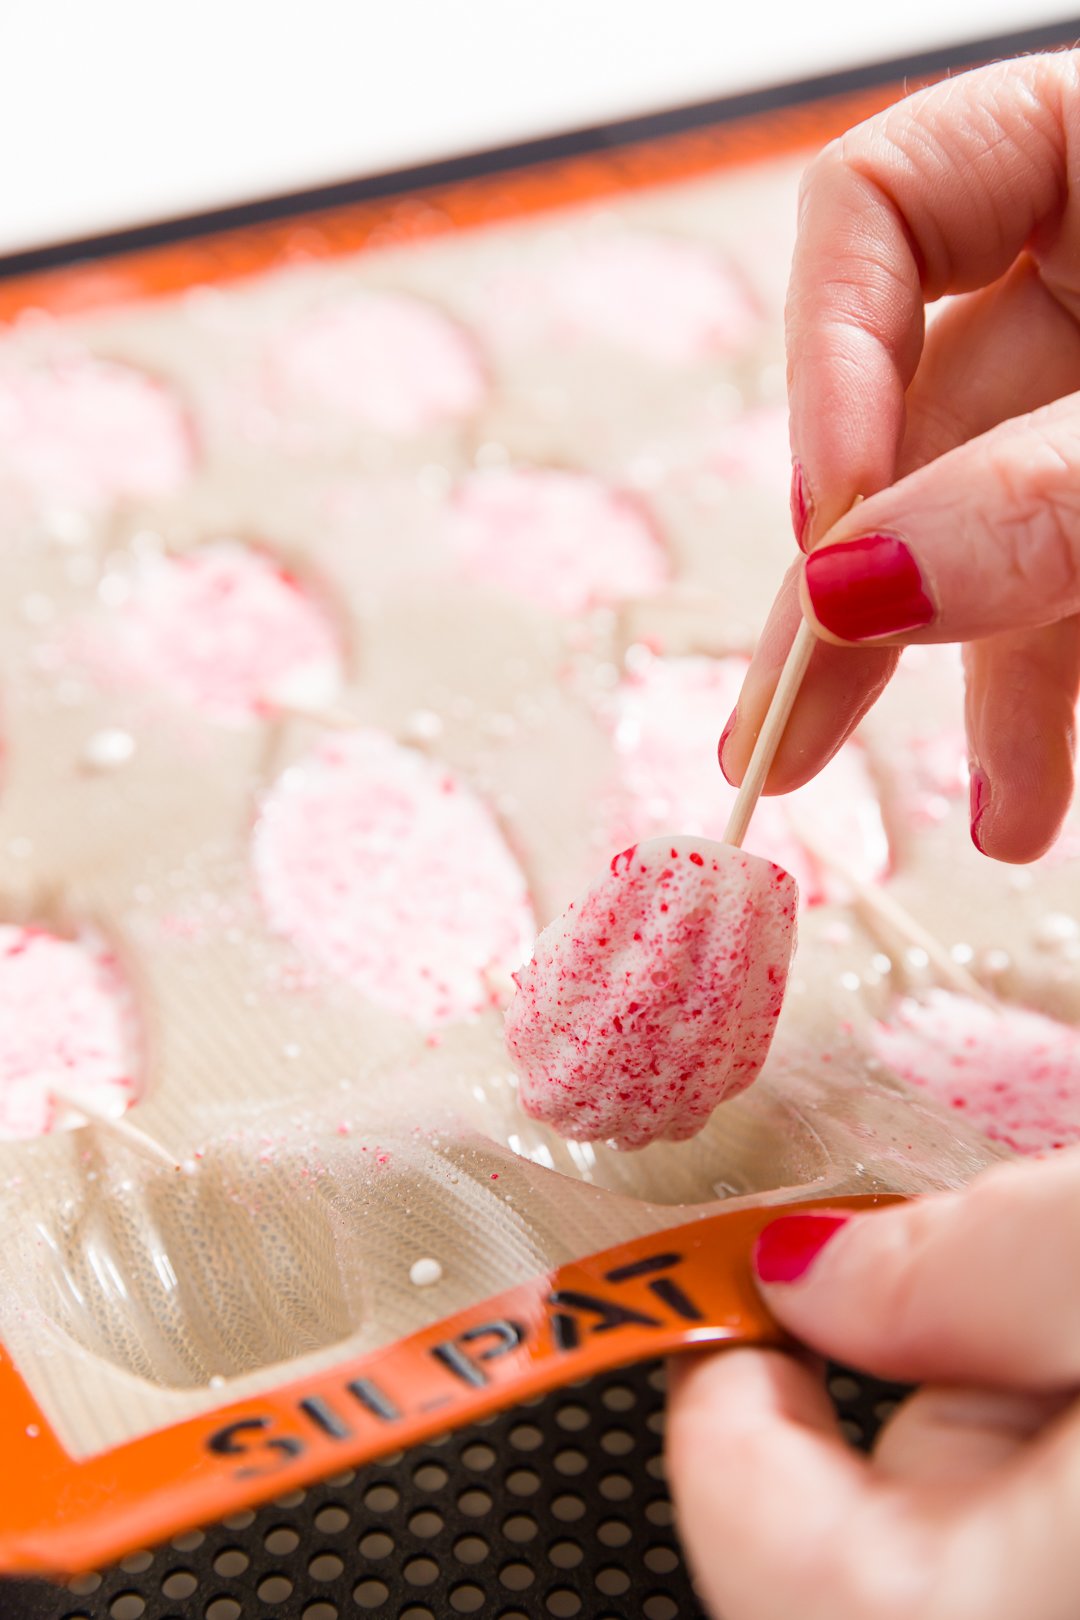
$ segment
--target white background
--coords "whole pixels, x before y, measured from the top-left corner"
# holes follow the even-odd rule
[[[1073,17],[1080,5],[1031,0],[716,0],[261,0],[0,0],[0,252],[209,207],[871,61]]]

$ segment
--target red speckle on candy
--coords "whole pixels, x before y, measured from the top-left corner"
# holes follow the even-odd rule
[[[491,1005],[491,974],[509,975],[527,955],[535,929],[524,879],[486,805],[440,767],[378,731],[360,730],[315,751],[283,776],[266,800],[255,834],[254,857],[260,892],[270,923],[324,970],[354,985],[361,993],[421,1025],[435,1026],[479,1014]]]
[[[53,1106],[49,1088],[59,1082],[74,1096],[84,1093],[89,1102],[119,1117],[136,1098],[132,1070],[137,1043],[134,1004],[113,952],[92,935],[66,940],[38,928],[0,925],[0,1140],[35,1137],[50,1132],[67,1112]]]
[[[904,1080],[932,1094],[941,1104],[964,1111],[969,1121],[987,1136],[1021,1153],[1035,1154],[1080,1142],[1080,1031],[1025,1008],[1001,1004],[998,1009],[950,992],[935,989],[919,1000],[900,1001],[890,1019],[874,1026],[874,1053]]]
[[[696,847],[665,844],[639,847],[637,860],[615,858],[606,877],[576,906],[572,927],[568,914],[543,931],[530,962],[517,975],[518,991],[505,1018],[508,1046],[520,1076],[519,1096],[526,1111],[574,1139],[611,1139],[620,1147],[640,1147],[658,1138],[681,1140],[700,1131],[716,1104],[752,1082],[766,1056],[779,1010],[794,941],[795,883],[765,862],[719,845],[708,861],[681,861]]]
[[[270,555],[232,541],[221,541],[182,555],[144,558],[139,564],[127,599],[110,613],[106,626],[79,626],[69,649],[72,656],[87,662],[102,679],[120,684],[146,686],[221,723],[239,725],[273,714],[282,702],[319,706],[335,700],[342,675],[336,632],[325,612]]]

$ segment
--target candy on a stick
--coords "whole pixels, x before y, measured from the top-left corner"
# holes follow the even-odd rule
[[[731,846],[693,838],[655,839],[616,855],[604,877],[541,934],[531,960],[516,976],[518,992],[506,1016],[507,1043],[521,1077],[520,1096],[526,1111],[572,1139],[609,1139],[621,1148],[639,1148],[656,1139],[682,1140],[698,1133],[718,1103],[746,1088],[762,1068],[779,1015],[795,939],[797,896],[795,881],[778,866]]]
[[[649,841],[615,857],[606,877],[541,934],[532,959],[517,976],[518,991],[506,1014],[507,1043],[521,1078],[520,1095],[526,1111],[574,1139],[609,1139],[622,1148],[640,1148],[657,1139],[684,1140],[700,1130],[717,1104],[750,1085],[765,1061],[781,1007],[795,939],[798,890],[790,873],[739,848],[816,641],[805,621],[796,635],[729,819],[723,844],[684,838]]]

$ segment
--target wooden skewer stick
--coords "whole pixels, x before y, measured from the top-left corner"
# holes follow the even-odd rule
[[[359,724],[357,717],[346,709],[331,705],[319,706],[266,699],[264,706],[267,714],[276,719],[304,721],[334,730],[355,730]]]
[[[803,617],[790,649],[754,747],[744,780],[740,788],[723,836],[723,841],[737,847],[741,846],[810,662],[817,639],[807,621]],[[862,502],[863,496],[856,495],[851,510]]]
[[[877,885],[867,883],[847,868],[842,859],[825,850],[800,826],[794,827],[798,838],[820,864],[836,873],[849,886],[859,906],[886,930],[888,936],[923,951],[943,982],[959,992],[996,1008],[1000,1003],[960,964],[956,963],[944,945],[902,905]],[[754,747],[744,780],[739,790],[722,841],[740,848],[808,667],[817,639],[805,618],[800,623]]]
[[[112,1116],[100,1107],[81,1096],[55,1084],[50,1089],[50,1097],[57,1103],[83,1117],[88,1123],[156,1165],[178,1173],[182,1168],[180,1163],[144,1131],[124,1118]]]
[[[737,847],[741,846],[808,666],[818,639],[804,617],[794,639],[754,747],[744,780],[739,789],[722,840]]]
[[[913,947],[923,951],[942,982],[956,992],[976,999],[998,1011],[1001,1003],[964,966],[954,960],[946,946],[892,895],[882,887],[859,877],[843,860],[822,846],[797,818],[789,817],[795,836],[819,864],[839,877],[851,890],[856,906],[866,913],[871,923],[880,924],[883,943],[895,949],[895,940],[904,948]]]

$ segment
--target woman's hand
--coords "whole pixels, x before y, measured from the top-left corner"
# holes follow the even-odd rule
[[[853,1217],[814,1215],[781,1217],[764,1231],[754,1258],[761,1289],[780,1322],[813,1350],[887,1378],[924,1383],[884,1426],[871,1460],[854,1453],[840,1435],[818,1376],[782,1352],[736,1349],[674,1362],[668,1433],[668,1467],[680,1528],[701,1592],[723,1620],[1076,1620],[1080,1605],[1080,1150],[1047,1161],[997,1167],[966,1190]]]
[[[815,774],[880,694],[905,642],[965,642],[973,836],[985,853],[1010,861],[1032,860],[1054,840],[1072,795],[1074,715],[1080,679],[1080,364],[1080,51],[1029,58],[973,72],[911,97],[829,146],[806,173],[788,304],[788,346],[796,528],[811,558],[792,569],[773,609],[720,751],[726,775],[739,782],[798,622],[801,602],[822,638],[771,774],[769,792],[786,792]],[[924,333],[924,305],[946,294],[961,294]]]

